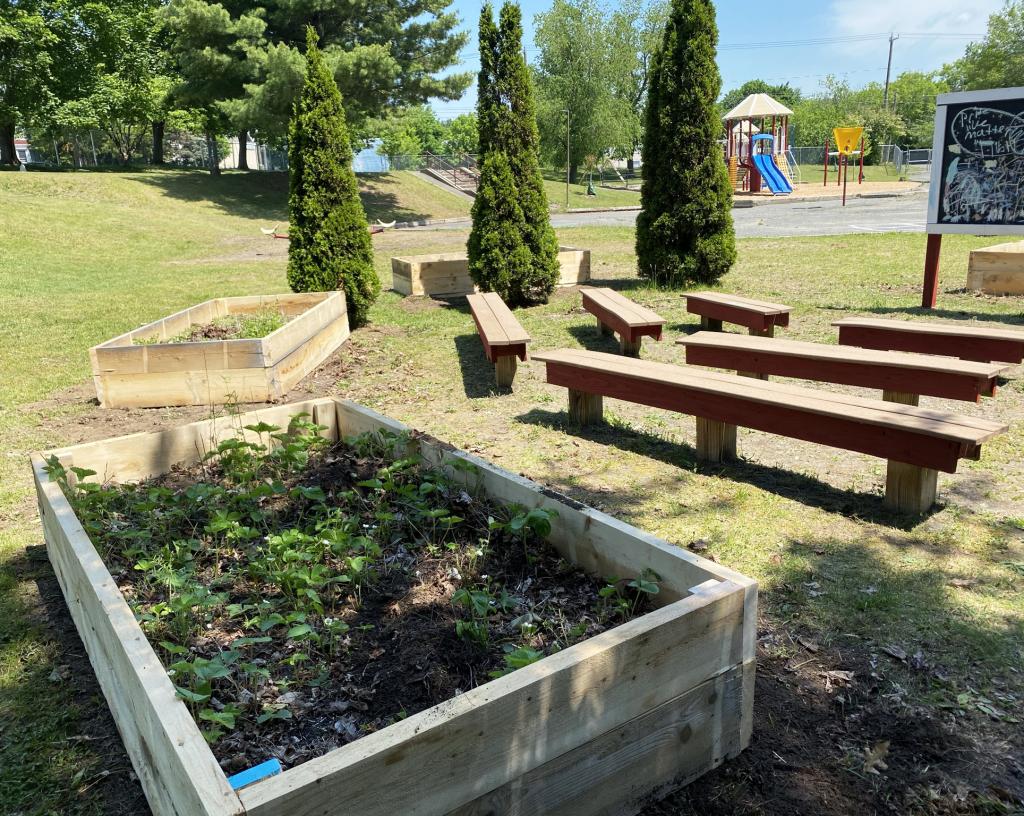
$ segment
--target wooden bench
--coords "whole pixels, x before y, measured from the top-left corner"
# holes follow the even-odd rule
[[[1000,374],[1008,369],[1007,365],[966,361],[893,351],[885,351],[713,332],[699,332],[675,341],[685,347],[686,363],[749,372],[765,377],[775,375],[864,387],[883,389],[883,400],[918,405],[920,395],[979,402],[980,396],[994,396]]]
[[[686,294],[687,312],[701,316],[701,329],[721,332],[723,321],[746,327],[751,335],[773,336],[775,327],[788,327],[790,313],[793,307],[746,298],[735,295],[712,292],[699,292]]]
[[[638,358],[643,336],[650,336],[660,341],[665,320],[653,311],[634,302],[609,288],[581,287],[583,307],[597,318],[598,325],[602,334],[610,336],[613,332],[619,334],[621,354]]]
[[[1016,363],[1024,362],[1024,332],[983,326],[853,317],[846,317],[831,323],[839,329],[839,343],[881,350],[895,350],[956,357],[967,360],[986,362],[997,361]]]
[[[927,410],[921,408],[679,366],[643,361],[627,361],[616,355],[565,349],[533,356],[546,364],[547,382],[569,388],[569,416],[583,425],[601,420],[604,396],[696,416],[698,459],[714,462],[736,457],[736,426],[742,426],[888,459],[885,504],[903,513],[924,513],[935,501],[938,470],[954,473],[960,458],[980,458],[981,443],[1007,430],[1005,423]]]
[[[527,344],[531,341],[529,336],[501,298],[496,292],[469,294],[467,299],[483,345],[487,359],[495,365],[495,379],[498,386],[504,388],[511,388],[515,376],[517,365],[516,358],[526,361],[527,357]]]

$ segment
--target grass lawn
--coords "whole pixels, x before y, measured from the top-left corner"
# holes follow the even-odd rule
[[[639,206],[640,194],[638,190],[615,189],[600,187],[596,178],[594,184],[596,196],[586,195],[587,185],[581,173],[582,184],[569,184],[569,209],[617,207]],[[545,171],[544,184],[550,207],[557,211],[566,211],[566,191],[565,176]]]
[[[513,394],[498,393],[464,302],[450,305],[384,293],[372,313],[372,323],[292,396],[327,392],[354,399],[602,509],[681,546],[689,545],[760,581],[762,617],[754,747],[654,813],[1009,813],[1020,788],[1024,678],[1024,381],[1018,368],[996,398],[978,405],[923,399],[924,406],[1001,418],[1012,427],[953,476],[940,475],[941,508],[921,521],[894,517],[882,510],[883,461],[741,429],[739,463],[710,467],[695,460],[693,418],[606,399],[606,425],[582,430],[566,422],[566,390],[546,385],[541,364],[522,365]],[[0,379],[0,736],[0,814],[142,814],[129,767],[68,621],[41,544],[27,459],[29,451],[202,418],[207,409],[102,411],[93,404],[87,347],[121,332],[209,297],[284,291],[285,242],[265,239],[256,227],[285,220],[285,177],[162,172],[130,174],[0,174]],[[789,338],[834,342],[830,321],[846,314],[918,317],[924,235],[861,234],[826,238],[744,240],[722,288],[794,306]],[[681,361],[674,338],[697,329],[678,292],[655,291],[636,279],[632,228],[560,229],[560,242],[593,250],[593,274],[668,318],[664,343],[644,343],[645,359]],[[943,241],[943,292],[933,317],[1024,327],[1023,299],[978,297],[961,292],[969,249],[998,241],[948,235]],[[571,289],[518,314],[538,350],[567,346],[611,350]],[[462,247],[466,231],[392,231],[374,237],[378,270],[387,287],[390,256]],[[392,221],[399,208],[435,213],[434,192],[380,179],[369,192],[371,216]],[[864,749],[891,740],[890,775],[864,773]]]
[[[895,170],[894,165],[865,165],[864,170],[864,180],[875,182],[889,181],[894,182],[901,180],[901,176]],[[799,164],[801,181],[821,185],[823,180],[823,165],[819,164]],[[856,184],[859,167],[851,161],[848,172],[847,181],[848,185]],[[829,185],[836,186],[836,172],[834,166],[830,164],[829,175]]]

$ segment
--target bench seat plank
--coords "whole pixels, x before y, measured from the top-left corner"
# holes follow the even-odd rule
[[[978,325],[967,326],[945,323],[854,317],[846,317],[831,323],[839,329],[839,343],[883,350],[895,350],[956,357],[983,362],[1000,361],[1010,363],[1021,363],[1024,359],[1024,332]]]
[[[978,402],[981,395],[994,396],[999,376],[1011,367],[1005,364],[983,363],[894,351],[882,351],[838,345],[832,345],[705,331],[678,339],[677,343],[685,347],[687,363],[763,374],[800,378],[914,394]]]
[[[660,340],[666,320],[653,311],[606,287],[583,287],[581,290],[583,307],[597,318],[600,325],[619,334],[623,353],[634,356],[638,355],[642,337],[647,336]]]
[[[977,458],[981,443],[1007,430],[1007,425],[984,419],[922,409],[915,407],[747,378],[681,366],[626,360],[616,355],[567,349],[535,355],[535,359],[547,363],[547,382],[580,391],[610,397],[851,450],[925,468],[955,473],[959,457]]]
[[[785,327],[789,325],[789,319],[792,308],[785,305],[762,301],[731,294],[715,292],[696,292],[686,294],[687,308],[688,313],[700,315],[705,321],[716,321],[719,325],[715,327],[720,329],[720,322],[726,322],[743,326],[752,331],[766,332],[776,327]]]
[[[487,359],[496,366],[496,379],[499,386],[510,387],[514,378],[516,369],[516,357],[524,361],[527,359],[527,346],[531,338],[498,294],[493,292],[469,294],[467,298]]]

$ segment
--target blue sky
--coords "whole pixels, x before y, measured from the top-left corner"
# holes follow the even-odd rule
[[[855,88],[872,81],[884,82],[888,45],[888,31],[903,35],[894,45],[893,76],[908,70],[933,70],[962,54],[969,35],[981,35],[986,31],[988,16],[1001,8],[1002,0],[849,0],[822,0],[813,3],[790,0],[723,0],[716,4],[720,37],[719,65],[725,91],[751,78],[761,78],[773,83],[787,82],[808,93],[814,93],[827,73],[843,77]],[[481,0],[454,0],[454,5],[470,35],[461,70],[478,70],[476,27]],[[532,36],[534,15],[549,8],[552,0],[521,0],[528,59],[537,58]],[[457,102],[435,102],[433,108],[444,120],[472,109],[476,99],[473,87]],[[834,41],[778,47],[749,48],[749,44],[820,40]]]

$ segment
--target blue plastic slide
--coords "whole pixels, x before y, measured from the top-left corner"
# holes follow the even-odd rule
[[[761,176],[764,183],[773,194],[778,195],[788,194],[792,192],[792,186],[777,166],[772,155],[754,153],[752,157],[756,167]]]

